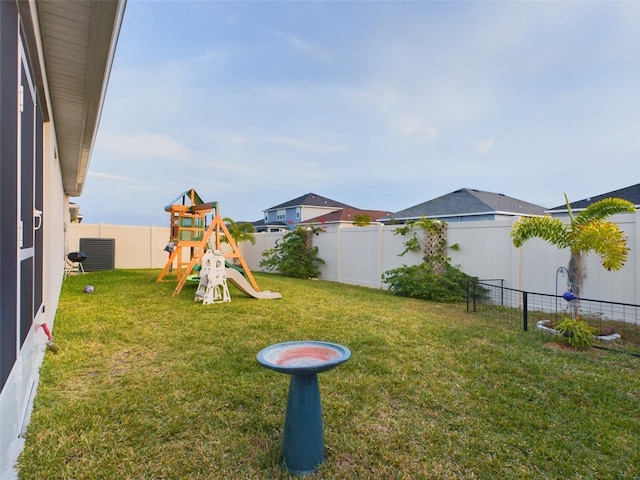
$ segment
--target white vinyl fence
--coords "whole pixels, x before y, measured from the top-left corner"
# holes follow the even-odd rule
[[[566,289],[566,276],[559,269],[568,265],[569,252],[551,246],[539,239],[531,239],[521,249],[516,249],[511,242],[510,233],[514,220],[449,223],[447,233],[448,245],[458,244],[459,250],[448,249],[452,264],[460,267],[465,273],[483,279],[503,279],[505,287],[547,294],[562,294]],[[420,262],[423,254],[411,253],[399,257],[409,236],[394,235],[395,226],[348,227],[329,229],[312,238],[319,251],[319,255],[326,263],[321,266],[321,279],[330,281],[385,289],[381,276],[385,271],[405,265],[412,265]],[[68,233],[68,251],[78,250],[80,238],[115,238],[115,268],[163,268],[167,256],[163,249],[168,239],[169,227],[138,227],[109,225],[71,224]],[[633,304],[640,304],[640,257],[638,253],[640,240],[640,212],[612,217],[627,236],[630,252],[625,266],[619,272],[608,272],[601,265],[597,256],[591,253],[587,260],[587,278],[582,294],[584,298]],[[252,271],[261,271],[259,264],[265,250],[272,248],[284,233],[257,233],[255,245],[245,241],[238,246]]]
[[[169,227],[112,225],[108,224],[93,224],[73,223],[68,225],[67,234],[67,252],[79,251],[80,238],[90,238],[115,239],[115,269],[150,268],[163,268],[169,255],[163,250],[169,240]]]

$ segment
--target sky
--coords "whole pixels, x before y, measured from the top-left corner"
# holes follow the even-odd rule
[[[564,192],[575,201],[640,183],[640,2],[590,1],[258,1],[162,1],[128,0],[84,191],[75,201],[86,223],[169,226],[169,217],[163,207],[193,187],[205,202],[218,201],[221,215],[239,221],[260,221],[264,210],[311,192],[362,209],[399,211],[465,187],[499,193],[548,208],[564,204]]]

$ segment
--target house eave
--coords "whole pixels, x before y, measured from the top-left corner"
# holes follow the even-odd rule
[[[78,196],[82,193],[86,180],[91,155],[97,132],[118,38],[125,10],[126,0],[20,0],[18,4],[22,15],[28,16],[33,27],[29,29],[26,41],[31,43],[28,49],[38,84],[37,88],[45,120],[52,121],[55,133],[54,141],[61,168],[64,192],[69,196]]]
[[[455,214],[433,215],[422,215],[399,217],[394,216],[377,219],[377,221],[384,222],[388,222],[392,220],[402,221],[415,220],[419,219],[423,217],[429,219],[438,219],[445,220],[448,218],[471,217],[476,216],[499,215],[510,216],[516,217],[517,216],[544,216],[542,215],[528,213],[504,211],[485,211],[481,212],[463,213]]]

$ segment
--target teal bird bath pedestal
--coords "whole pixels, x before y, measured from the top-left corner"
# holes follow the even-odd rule
[[[262,366],[291,376],[286,412],[283,445],[284,463],[289,472],[296,475],[305,475],[315,473],[319,465],[324,462],[324,443],[321,401],[317,374],[332,369],[348,360],[351,355],[350,350],[344,346],[332,343],[315,341],[293,341],[276,344],[268,347],[257,353],[257,360]]]

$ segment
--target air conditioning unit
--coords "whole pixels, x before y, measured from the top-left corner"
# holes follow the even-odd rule
[[[79,242],[79,250],[86,254],[87,258],[83,263],[83,267],[86,272],[92,271],[109,270],[113,270],[115,263],[115,239],[103,238],[80,238]]]

